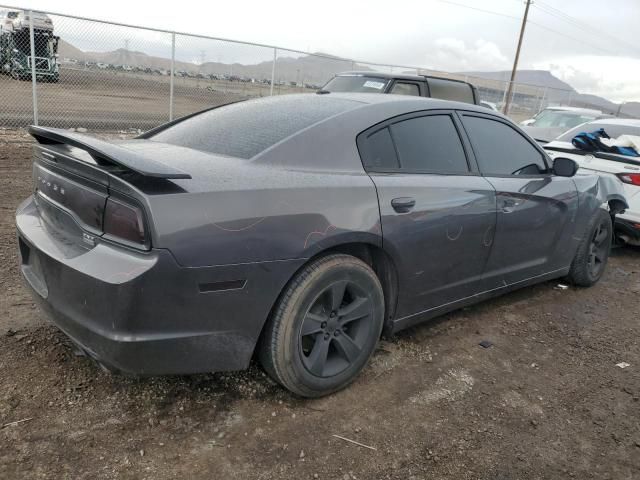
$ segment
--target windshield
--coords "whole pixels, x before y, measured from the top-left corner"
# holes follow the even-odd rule
[[[334,77],[321,89],[330,92],[353,92],[376,93],[383,93],[389,81],[388,79],[370,76],[354,75],[342,75]]]
[[[595,116],[582,114],[568,111],[552,110],[544,110],[536,116],[534,122],[528,126],[543,128],[552,128],[556,127],[571,128],[581,124],[595,119]]]
[[[556,139],[557,141],[570,142],[578,134],[582,132],[592,132],[603,128],[608,135],[612,138],[617,138],[622,135],[631,135],[640,136],[640,125],[634,126],[602,123],[596,122],[592,122],[585,125],[581,125],[566,132],[557,138]]]

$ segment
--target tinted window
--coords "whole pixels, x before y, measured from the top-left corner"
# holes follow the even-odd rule
[[[396,169],[399,167],[396,152],[388,128],[384,128],[368,136],[364,146],[363,156],[365,165],[372,169]]]
[[[420,94],[418,84],[410,83],[396,82],[392,88],[390,92],[391,94],[408,95],[419,96]]]
[[[464,151],[454,123],[449,115],[433,115],[414,118],[399,122],[391,126],[391,130],[399,158],[401,168],[407,170],[424,170],[439,173],[465,173],[469,171]]]
[[[449,81],[445,79],[428,78],[427,82],[429,86],[430,96],[434,98],[471,103],[475,103],[473,93],[471,86],[466,83],[453,81]]]
[[[223,155],[248,159],[260,153],[269,147],[303,129],[329,117],[361,105],[361,103],[349,100],[317,95],[305,95],[303,101],[299,95],[287,95],[270,97],[227,105],[205,112],[184,120],[152,136],[150,140],[172,144]]]
[[[541,154],[528,140],[514,129],[501,122],[480,117],[464,116],[464,125],[472,144],[481,172],[485,174],[503,175],[538,174],[547,170]]]

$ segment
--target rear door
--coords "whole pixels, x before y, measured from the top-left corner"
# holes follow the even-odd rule
[[[578,199],[576,188],[572,178],[553,176],[544,151],[507,121],[499,117],[475,113],[461,113],[465,131],[468,135],[480,172],[495,187],[497,200],[497,221],[495,239],[486,268],[485,279],[487,289],[495,288],[562,269],[570,264],[573,250],[571,239],[574,231],[574,217],[577,211]]]
[[[365,167],[377,187],[381,217],[384,248],[394,256],[399,273],[399,296],[396,314],[398,318],[430,310],[434,308],[477,293],[481,287],[481,276],[490,251],[496,219],[494,190],[490,183],[480,176],[465,154],[470,147],[463,142],[459,133],[460,125],[452,111],[432,111],[406,115],[378,125],[359,135],[358,144]]]

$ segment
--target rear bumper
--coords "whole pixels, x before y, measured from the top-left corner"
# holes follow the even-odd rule
[[[248,366],[262,327],[281,289],[299,265],[298,261],[269,262],[193,268],[179,266],[169,251],[160,249],[140,253],[102,241],[90,248],[71,244],[49,227],[39,215],[31,197],[19,207],[16,217],[23,275],[35,298],[57,326],[90,355],[108,368],[131,374],[179,374],[242,369]]]

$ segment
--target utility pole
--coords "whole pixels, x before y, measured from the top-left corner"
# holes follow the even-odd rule
[[[512,90],[515,79],[521,48],[528,15],[529,10],[532,0],[526,0],[526,5],[522,23],[520,31],[518,43],[513,66],[510,80],[506,96],[503,112],[506,116],[508,114],[511,101]]]

